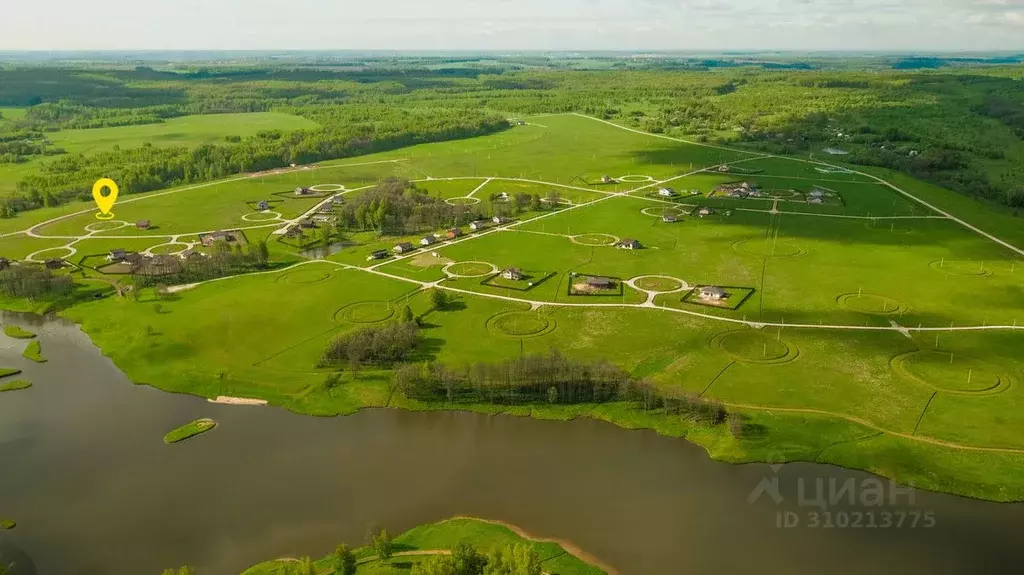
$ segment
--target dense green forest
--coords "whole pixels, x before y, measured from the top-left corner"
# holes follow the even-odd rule
[[[576,70],[559,64],[530,68],[522,64],[390,58],[357,66],[297,65],[291,68],[255,64],[247,66],[196,65],[121,67],[10,66],[0,70],[0,107],[28,107],[22,118],[0,121],[0,167],[43,158],[40,169],[19,179],[16,194],[2,201],[4,214],[85,196],[92,180],[101,175],[117,177],[128,194],[238,173],[363,154],[424,142],[468,137],[504,129],[507,116],[579,111],[652,132],[781,153],[896,169],[975,197],[1017,208],[1024,207],[1024,65],[960,65],[952,67],[900,61],[882,68],[751,65],[709,61],[689,64],[647,62],[642,70],[613,61],[603,70]],[[302,116],[321,124],[322,129],[291,132],[271,131],[194,148],[145,146],[90,154],[69,154],[51,143],[49,135],[58,130],[156,123],[184,115],[275,110]]]

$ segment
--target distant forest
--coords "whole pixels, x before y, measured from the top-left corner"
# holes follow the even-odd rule
[[[230,67],[179,62],[172,71],[143,66],[133,68],[9,67],[0,69],[0,106],[30,106],[23,118],[0,122],[0,167],[49,155],[42,171],[19,180],[17,196],[0,200],[0,215],[86,196],[90,182],[99,174],[117,177],[128,194],[237,173],[365,154],[418,143],[470,137],[505,129],[505,116],[578,111],[652,132],[752,149],[896,169],[962,193],[1015,208],[1024,208],[1024,65],[984,65],[940,59],[903,59],[865,70],[849,64],[825,71],[819,63],[769,63],[649,61],[642,70],[613,60],[605,69],[578,70],[556,63],[533,70],[517,64],[389,58],[352,65],[296,65],[292,68],[261,64]],[[284,133],[273,131],[196,148],[143,146],[88,155],[67,154],[51,145],[46,135],[56,130],[154,123],[181,115],[279,110],[319,122],[321,129]],[[849,153],[835,158],[822,152],[833,147]]]

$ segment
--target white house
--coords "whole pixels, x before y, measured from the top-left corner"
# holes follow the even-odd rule
[[[518,268],[509,268],[504,270],[503,270],[501,274],[502,278],[509,280],[518,281],[523,279],[522,271]]]
[[[700,289],[700,298],[704,300],[715,301],[720,301],[726,298],[726,293],[722,288],[715,286],[705,286]]]
[[[499,225],[509,223],[511,220],[505,217],[501,216],[494,216],[492,219],[493,223]]]
[[[475,221],[471,223],[470,222],[469,226],[471,230],[478,231],[486,228],[488,224],[482,221]]]
[[[664,197],[671,197],[675,195],[675,191],[671,188],[663,187],[658,190],[658,195]]]
[[[425,236],[419,241],[420,245],[425,246],[429,246],[435,244],[438,239],[433,236]]]

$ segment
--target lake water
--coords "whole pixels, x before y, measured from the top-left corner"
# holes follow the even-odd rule
[[[141,575],[184,564],[197,566],[200,575],[236,574],[252,563],[282,555],[324,555],[338,543],[361,544],[370,528],[382,525],[394,532],[459,514],[511,522],[536,535],[566,539],[624,573],[648,574],[797,573],[853,573],[946,574],[1018,572],[1023,560],[1024,504],[1002,505],[918,491],[914,505],[874,507],[829,507],[831,528],[820,514],[813,528],[810,508],[798,506],[798,485],[851,479],[859,483],[873,476],[825,465],[789,464],[778,470],[779,504],[767,492],[751,504],[751,492],[777,473],[766,464],[730,465],[711,461],[699,447],[647,431],[628,431],[597,421],[554,422],[458,413],[414,413],[372,409],[351,417],[317,418],[292,414],[277,408],[226,406],[133,384],[72,324],[14,319],[39,333],[49,363],[37,365],[19,357],[25,343],[0,336],[0,366],[22,368],[34,388],[0,394],[0,516],[18,520],[18,528],[0,534],[0,554],[18,563],[16,574]],[[165,432],[200,416],[219,421],[218,429],[180,445],[163,445]],[[875,513],[870,524],[864,516],[859,527],[839,526],[841,513]],[[778,527],[779,513],[788,511],[801,521],[795,528]],[[883,529],[884,513],[891,513],[892,526]],[[903,527],[894,526],[903,512]]]

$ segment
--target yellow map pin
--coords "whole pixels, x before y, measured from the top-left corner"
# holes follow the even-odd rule
[[[92,192],[93,197],[101,213],[96,214],[97,219],[110,219],[114,217],[111,211],[116,201],[119,190],[117,185],[112,179],[106,178],[102,178],[94,184]],[[109,190],[106,195],[102,194],[104,189]]]

